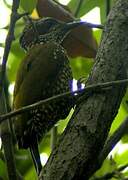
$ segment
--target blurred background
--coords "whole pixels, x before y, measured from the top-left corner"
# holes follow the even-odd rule
[[[57,15],[62,17],[62,21],[69,21],[76,18],[89,22],[96,24],[105,24],[107,17],[108,13],[114,4],[114,0],[58,0],[57,6],[58,12],[51,6],[50,1],[38,0],[21,0],[20,3],[19,13],[29,12],[33,18],[37,18],[41,17],[50,16],[56,17]],[[69,56],[74,78],[73,85],[73,89],[76,90],[77,88],[77,80],[81,78],[87,78],[95,61],[96,52],[100,43],[102,32],[101,30],[97,29],[90,30],[85,27],[82,27],[74,32],[72,35],[72,39],[64,43],[67,50]],[[124,179],[128,178],[128,168],[126,168],[120,172],[118,171],[118,167],[127,163],[128,163],[128,136],[127,133],[111,152],[108,157],[105,161],[102,167],[95,175],[99,177],[105,174],[114,170],[118,172],[117,173],[114,179]],[[15,30],[15,40],[12,45],[7,65],[8,90],[9,96],[9,100],[12,107],[13,92],[15,81],[16,74],[18,66],[21,61],[25,56],[25,52],[20,48],[19,43],[19,38],[23,28],[25,24],[25,19],[23,18],[17,22]],[[2,63],[2,58],[4,50],[6,36],[8,32],[9,27],[11,10],[12,0],[0,0],[0,63]],[[19,151],[15,150],[15,154],[17,167],[20,173],[21,173],[25,180],[36,179],[36,175],[29,152],[24,150]],[[110,135],[115,131],[124,120],[127,116],[128,110],[128,103],[127,105],[128,94],[126,93],[125,97],[124,97],[117,115],[113,123],[110,131]],[[51,132],[49,132],[42,141],[40,145],[40,149],[42,165],[46,163],[51,151]],[[1,138],[0,141],[0,178],[7,179],[7,174],[4,160],[3,156]],[[73,111],[73,109],[65,121],[60,120],[56,125],[57,129],[57,136],[60,136],[64,130],[70,118]],[[65,18],[66,14],[68,14],[68,19]],[[36,2],[38,4],[36,7]],[[70,44],[74,44],[73,46]]]

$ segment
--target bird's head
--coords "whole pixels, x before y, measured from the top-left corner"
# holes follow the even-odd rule
[[[25,50],[29,50],[33,45],[38,44],[50,42],[50,41],[61,44],[69,32],[76,27],[82,24],[82,22],[78,21],[69,22],[69,23],[64,22],[57,20],[53,18],[43,18],[45,19],[33,20],[32,21],[27,23],[20,38],[20,43],[21,47],[25,49]]]

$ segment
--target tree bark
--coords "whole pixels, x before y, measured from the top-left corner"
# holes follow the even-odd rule
[[[112,122],[118,111],[121,101],[126,89],[125,85],[116,88],[112,88],[105,92],[94,93],[76,107],[75,111],[66,129],[62,135],[59,141],[57,146],[54,150],[49,159],[41,174],[40,179],[47,180],[76,180],[89,179],[93,174],[99,167],[97,159],[102,149],[109,132]],[[112,9],[108,17],[107,22],[104,29],[100,46],[97,55],[95,64],[89,77],[86,85],[100,83],[122,79],[127,78],[126,72],[128,65],[128,4],[128,0],[117,0],[115,5]]]

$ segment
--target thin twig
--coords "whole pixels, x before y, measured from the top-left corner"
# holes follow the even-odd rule
[[[57,140],[57,126],[54,126],[51,130],[51,149],[53,152],[54,147],[55,148]]]
[[[84,0],[79,0],[76,10],[74,14],[75,17],[77,17],[81,8],[83,1]]]
[[[127,131],[128,127],[128,117],[126,117],[126,119],[124,121],[119,127],[113,134],[106,142],[102,151],[100,154],[99,158],[98,159],[99,165],[101,165],[111,151],[118,142],[123,136]]]
[[[9,30],[6,38],[5,45],[4,53],[2,63],[2,69],[0,81],[0,97],[1,95],[1,94],[5,78],[6,66],[9,54],[11,47],[12,41],[15,39],[14,34],[15,25],[18,19],[19,19],[25,14],[19,15],[17,11],[19,7],[20,0],[13,0],[12,9],[11,17],[10,22]]]
[[[6,0],[3,0],[4,4],[8,7],[6,8],[11,8],[11,5],[8,4]]]
[[[106,15],[107,17],[110,11],[110,0],[106,0]]]
[[[78,90],[73,92],[67,92],[51,97],[37,102],[27,106],[25,106],[19,109],[13,111],[4,115],[1,115],[0,118],[0,123],[4,121],[4,120],[8,118],[10,119],[10,118],[25,112],[29,111],[38,107],[46,103],[49,103],[55,100],[56,100],[66,97],[70,97],[75,94],[81,95],[82,93],[84,97],[84,100],[87,96],[88,98],[88,94],[95,92],[105,91],[118,86],[128,84],[128,79],[122,79],[124,80],[110,81],[112,82],[101,83],[97,84],[89,85],[83,89],[82,90]]]

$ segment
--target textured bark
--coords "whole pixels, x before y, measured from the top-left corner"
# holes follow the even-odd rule
[[[119,86],[118,88],[112,89],[105,92],[97,93],[93,93],[92,95],[76,108],[75,112],[67,127],[60,140],[56,149],[54,150],[42,172],[41,179],[46,180],[75,180],[82,179],[87,180],[98,168],[97,158],[101,151],[108,134],[110,128],[113,120],[117,113],[123,96],[125,92],[126,88],[125,86]],[[102,40],[97,54],[96,61],[88,80],[86,84],[95,84],[110,81],[122,79],[126,78],[126,70],[128,66],[128,4],[128,0],[118,0],[110,13],[102,36]]]

